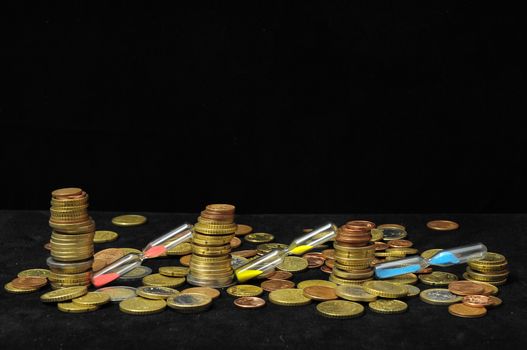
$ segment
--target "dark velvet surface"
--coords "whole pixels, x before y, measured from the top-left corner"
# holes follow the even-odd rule
[[[447,215],[461,224],[459,231],[437,232],[426,229],[427,220],[445,217],[441,215],[409,214],[351,215],[249,215],[237,217],[237,222],[252,225],[256,231],[275,233],[276,241],[286,243],[301,233],[303,228],[315,226],[330,221],[340,224],[350,219],[366,219],[379,223],[401,223],[407,227],[409,237],[421,251],[430,248],[445,248],[467,243],[482,241],[492,251],[506,255],[510,264],[511,275],[508,283],[500,288],[499,297],[503,299],[503,305],[488,312],[487,316],[479,319],[464,319],[451,316],[445,307],[425,304],[416,297],[408,300],[409,310],[403,315],[382,315],[367,311],[361,318],[345,320],[326,319],[316,314],[315,304],[299,307],[282,307],[268,303],[265,308],[258,310],[240,310],[232,305],[233,298],[224,292],[209,311],[197,314],[181,314],[169,309],[160,314],[145,316],[134,316],[121,313],[116,304],[106,305],[96,312],[83,314],[69,314],[58,311],[55,306],[41,303],[38,296],[50,288],[26,295],[15,295],[0,291],[0,343],[2,348],[111,348],[206,348],[231,346],[237,348],[279,347],[290,348],[341,348],[394,349],[413,348],[444,349],[450,347],[501,349],[519,348],[525,345],[524,337],[526,313],[525,290],[525,256],[527,215],[519,214]],[[50,253],[42,247],[49,240],[50,230],[47,225],[48,213],[44,211],[0,211],[1,283],[6,284],[20,271],[27,268],[46,267],[45,260]],[[149,220],[146,225],[130,228],[113,227],[110,219],[118,213],[91,212],[98,229],[113,229],[121,235],[116,242],[96,245],[97,250],[112,247],[130,247],[141,248],[154,237],[186,221],[194,222],[197,214],[146,214]],[[317,269],[294,275],[295,283],[306,279],[327,278],[327,275]],[[163,258],[145,263],[156,271],[159,266],[178,264],[178,258]],[[461,275],[465,266],[444,269]],[[240,249],[251,248],[255,245],[244,242]],[[431,288],[418,283],[421,289]],[[128,284],[138,286],[139,282]]]

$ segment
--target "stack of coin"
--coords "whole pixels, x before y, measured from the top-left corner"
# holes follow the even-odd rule
[[[48,277],[54,289],[77,286],[88,286],[90,282],[94,250],[93,241],[95,233],[95,223],[88,214],[88,194],[79,188],[62,188],[52,192],[49,224],[53,230],[51,236],[51,257],[46,260],[51,272]]]
[[[508,264],[506,259],[503,255],[496,253],[488,252],[483,259],[475,261],[468,262],[468,266],[463,276],[465,279],[474,281],[485,282],[498,286],[506,283],[509,272],[507,268]]]
[[[374,260],[375,248],[374,242],[370,242],[371,238],[371,229],[375,228],[375,224],[369,221],[357,220],[348,222],[339,228],[334,244],[334,255],[335,259],[332,272],[328,280],[338,284],[360,284],[373,279],[373,270],[370,263]]]
[[[186,280],[193,285],[219,288],[231,285],[233,282],[233,270],[231,266],[231,248],[230,241],[235,235],[237,226],[234,222],[234,218],[235,206],[227,204],[212,204],[207,206],[198,218],[198,222],[194,226],[194,232],[192,240],[192,255],[189,267],[189,273]]]

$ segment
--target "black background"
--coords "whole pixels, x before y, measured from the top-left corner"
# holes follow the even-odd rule
[[[526,128],[511,120],[523,118],[522,88],[525,77],[522,55],[525,36],[522,13],[513,8],[487,7],[481,2],[409,2],[384,6],[354,2],[287,3],[266,1],[243,3],[177,3],[170,8],[134,4],[95,6],[77,2],[20,6],[5,12],[3,57],[5,61],[0,115],[1,209],[46,209],[51,189],[77,185],[90,193],[92,210],[196,212],[209,202],[235,203],[240,213],[304,212],[519,212],[527,210],[525,179]]]

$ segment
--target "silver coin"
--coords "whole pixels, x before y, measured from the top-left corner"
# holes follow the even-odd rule
[[[141,286],[136,289],[137,295],[147,298],[154,299],[165,299],[169,297],[179,293],[176,289],[166,287],[152,286]]]
[[[106,287],[96,290],[96,292],[100,292],[109,295],[112,302],[118,302],[135,297],[136,297],[136,288],[128,286],[113,286],[109,287]]]
[[[139,266],[121,276],[118,280],[125,281],[127,281],[141,279],[146,276],[151,274],[152,273],[152,269],[146,266]]]
[[[231,261],[231,267],[234,269],[236,269],[241,266],[245,264],[249,261],[248,259],[240,256],[233,255]]]
[[[407,232],[404,230],[396,228],[384,228],[382,229],[383,235],[383,240],[396,240],[401,239],[407,236]]]
[[[441,288],[434,288],[432,289],[428,289],[421,292],[420,295],[421,300],[428,303],[432,302],[444,304],[451,304],[462,301],[463,297],[456,295],[452,293],[447,289]]]

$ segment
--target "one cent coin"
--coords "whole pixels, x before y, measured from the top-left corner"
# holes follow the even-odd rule
[[[473,307],[484,307],[493,305],[493,301],[487,296],[483,295],[466,295],[468,296],[464,296],[462,303],[465,305]]]
[[[319,267],[323,265],[326,259],[325,259],[322,257],[309,256],[305,257],[304,255],[304,257],[308,262],[308,268],[315,268]]]
[[[242,236],[251,233],[253,229],[251,226],[240,224],[238,224],[237,227],[235,234],[237,236]]]
[[[186,255],[180,258],[180,263],[185,266],[189,266],[190,265],[190,261],[192,256],[191,254],[187,255]]]
[[[314,300],[320,301],[333,300],[338,298],[336,294],[335,288],[333,288],[325,286],[310,286],[303,289],[304,293],[304,296]]]
[[[294,275],[290,272],[286,271],[275,271],[274,273],[266,277],[270,280],[285,280],[289,279]]]
[[[264,299],[257,297],[241,297],[234,300],[234,305],[241,308],[246,309],[252,309],[259,308],[263,307],[266,303]]]
[[[481,285],[468,281],[456,281],[448,284],[448,287],[449,291],[455,294],[460,295],[473,295],[482,294],[485,290],[485,288]]]
[[[333,249],[327,249],[322,251],[322,255],[327,259],[334,259],[335,257],[335,250]]]
[[[242,242],[241,241],[238,237],[233,237],[230,242],[231,249],[234,249],[240,246]]]
[[[329,267],[325,265],[324,265],[320,267],[320,270],[325,273],[330,274],[332,273],[332,268]]]
[[[414,243],[408,240],[400,239],[402,240],[394,240],[390,241],[387,243],[390,247],[399,248],[403,248],[412,247]]]
[[[483,307],[473,307],[460,303],[456,304],[451,304],[448,308],[449,313],[455,316],[467,318],[475,318],[484,316],[487,312],[487,310]]]
[[[295,284],[295,283],[291,281],[285,280],[271,279],[273,280],[267,280],[261,283],[261,288],[264,290],[269,292],[280,289],[293,288],[294,288]]]
[[[42,287],[47,284],[48,281],[46,277],[27,276],[27,277],[23,276],[25,277],[18,277],[11,281],[12,285],[16,288],[23,289],[34,289]]]
[[[432,220],[434,221],[430,221],[427,223],[427,227],[433,230],[442,231],[447,231],[454,230],[459,228],[459,224],[455,222],[448,220]]]

